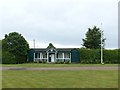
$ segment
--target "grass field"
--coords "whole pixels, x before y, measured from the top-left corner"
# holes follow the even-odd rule
[[[10,67],[76,67],[79,66],[77,67],[82,66],[118,66],[118,64],[103,64],[105,65],[99,64],[47,64],[33,63],[27,63],[23,64],[2,64],[3,67],[7,66]]]
[[[11,71],[3,71],[3,77],[2,84],[3,88],[117,88],[118,86],[118,71],[116,70],[103,71],[101,70],[93,71],[89,70],[85,71],[81,70],[83,71],[78,70],[80,71],[27,71],[23,70],[17,71],[18,70],[15,70]]]
[[[2,71],[0,69],[0,90],[2,89]]]
[[[75,71],[73,69],[72,71],[66,70],[63,71],[59,70],[34,70],[36,71],[30,70],[6,70],[4,71],[3,69],[2,74],[2,87],[5,88],[118,88],[118,71],[116,70],[79,70]],[[1,66],[6,67],[6,66],[9,67],[67,67],[90,66],[118,66],[118,64],[103,64],[105,65],[97,64],[46,64],[32,63],[28,63],[26,64],[4,64]]]

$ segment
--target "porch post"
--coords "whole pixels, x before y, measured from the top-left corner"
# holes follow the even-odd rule
[[[39,58],[38,60],[39,57],[39,53],[37,51],[36,56],[36,60],[38,63]]]
[[[34,54],[34,63],[35,61],[35,52]]]
[[[55,52],[55,63],[57,60],[57,55],[56,57],[57,54]]]
[[[71,62],[71,52],[70,54],[70,64]]]
[[[63,61],[64,59],[64,53],[62,53],[63,55]]]
[[[40,53],[40,61],[41,59],[41,51]]]
[[[48,61],[48,51],[47,53],[47,63]]]
[[[41,53],[41,57],[43,60],[43,53]]]

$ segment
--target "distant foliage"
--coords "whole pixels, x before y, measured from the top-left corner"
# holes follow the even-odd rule
[[[100,49],[91,49],[81,48],[80,50],[79,48],[80,56],[80,63],[89,64],[98,64],[99,63],[100,65],[101,61],[100,62],[101,58],[101,53]],[[118,62],[118,50],[103,50],[103,59],[104,63],[109,64],[117,64]]]

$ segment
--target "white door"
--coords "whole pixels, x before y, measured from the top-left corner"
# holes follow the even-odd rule
[[[54,54],[51,54],[51,62],[54,62],[55,56]]]

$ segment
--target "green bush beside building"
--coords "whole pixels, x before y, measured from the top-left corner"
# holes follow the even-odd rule
[[[101,62],[100,59],[101,61],[101,50],[99,49],[91,49],[81,48],[79,49],[80,55],[80,63],[83,64],[97,64]],[[119,57],[118,53],[118,49],[112,50],[108,50],[104,49],[103,52],[103,57],[104,63],[109,64],[117,64],[118,62],[118,57]]]

